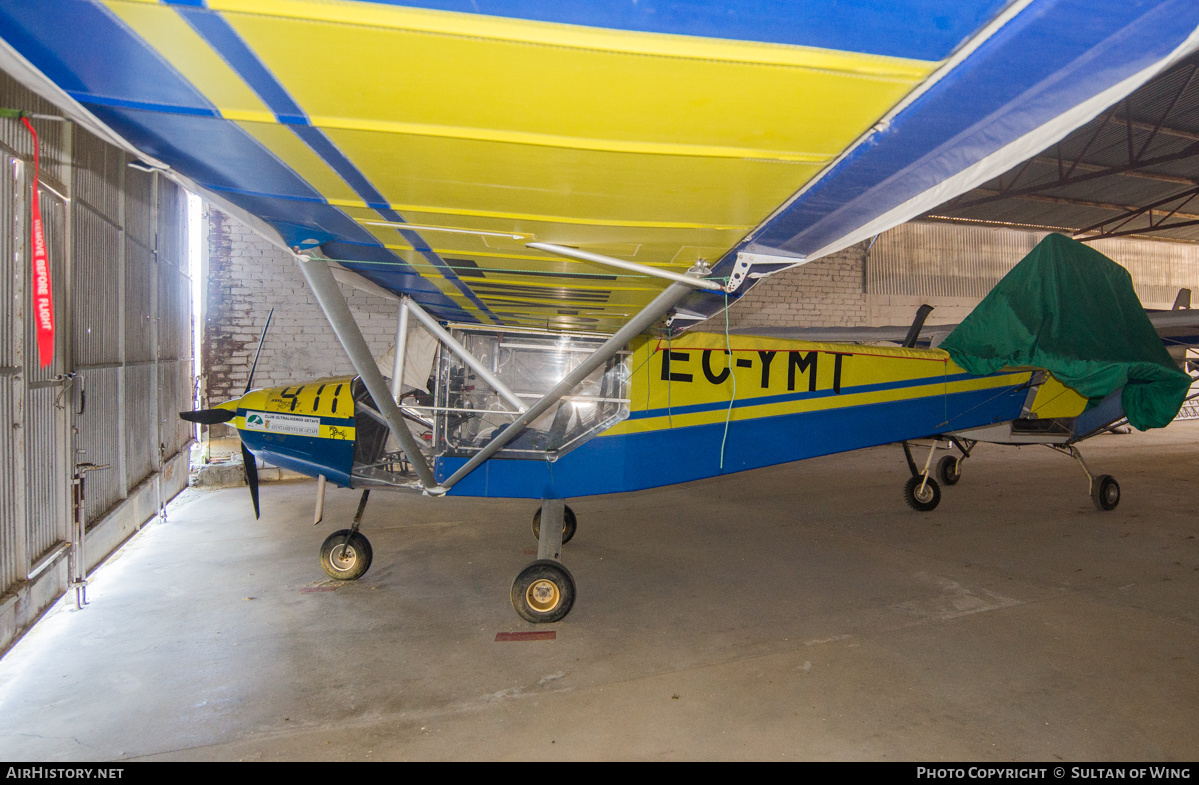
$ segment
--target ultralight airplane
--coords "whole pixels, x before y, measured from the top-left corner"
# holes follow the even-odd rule
[[[262,236],[291,251],[357,374],[256,391],[184,419],[237,427],[257,512],[256,457],[318,478],[318,521],[326,482],[364,490],[353,524],[325,539],[321,565],[333,578],[357,579],[369,568],[373,551],[359,528],[370,489],[537,499],[538,556],[512,583],[512,605],[529,622],[557,622],[571,610],[577,588],[560,555],[577,526],[567,498],[678,483],[872,445],[903,442],[913,472],[904,494],[915,509],[931,510],[940,498],[932,460],[938,447],[958,446],[935,470],[950,485],[977,441],[1053,444],[1080,460],[1097,507],[1110,510],[1119,502],[1119,484],[1083,465],[1075,443],[1124,418],[1140,428],[1164,426],[1176,413],[1192,380],[1171,361],[1121,267],[1069,239],[1051,235],[937,348],[917,348],[918,326],[896,347],[699,332],[687,328],[717,315],[759,280],[865,240],[985,181],[1052,144],[1199,46],[1199,6],[1191,0],[988,0],[543,3],[529,0],[327,2],[322,0],[13,0],[0,7],[0,67],[61,106],[71,118],[244,221]],[[398,302],[391,380],[370,354],[338,282],[374,291]],[[933,439],[921,468],[907,442]]]

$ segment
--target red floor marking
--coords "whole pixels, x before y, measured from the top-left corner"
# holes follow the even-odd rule
[[[522,550],[522,555],[536,555],[539,551],[535,548],[527,547]]]
[[[335,591],[339,588],[335,586],[324,586],[322,587],[307,587],[299,589],[300,593],[323,592],[328,592]]]
[[[556,639],[556,631],[527,631],[525,632],[501,632],[496,634],[495,642],[521,641],[542,640],[552,640]]]

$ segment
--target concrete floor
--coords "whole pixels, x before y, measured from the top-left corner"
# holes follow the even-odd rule
[[[577,581],[580,598],[552,641],[495,642],[496,633],[543,628],[521,622],[508,602],[510,580],[536,554],[528,523],[536,503],[374,495],[363,528],[374,546],[375,566],[357,583],[333,586],[320,570],[316,553],[323,538],[353,515],[356,493],[331,491],[323,525],[311,526],[312,483],[264,486],[262,521],[254,522],[246,490],[189,491],[94,576],[87,609],[60,604],[0,662],[0,760],[740,759],[1134,761],[1199,759],[1199,548],[1196,508],[1199,422],[1151,434],[1105,435],[1084,445],[1091,467],[1119,478],[1124,496],[1117,511],[1097,513],[1076,464],[1043,448],[981,448],[932,514],[911,512],[900,497],[906,471],[899,447],[881,448],[669,488],[572,501],[581,527],[563,555]]]

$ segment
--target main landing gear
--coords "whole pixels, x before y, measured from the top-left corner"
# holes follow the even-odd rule
[[[915,464],[909,442],[902,443],[908,466],[912,476],[904,486],[904,498],[909,506],[918,511],[927,512],[937,508],[941,498],[941,491],[938,483],[931,475],[930,469],[935,452],[939,449],[949,449],[952,445],[962,452],[961,457],[951,455],[942,457],[936,465],[935,476],[946,486],[956,485],[961,477],[962,465],[978,442],[950,436],[946,445],[939,439],[934,439],[922,469]],[[1093,475],[1076,447],[1071,444],[1045,444],[1050,448],[1073,457],[1078,463],[1088,478],[1090,496],[1096,508],[1101,511],[1114,510],[1120,501],[1120,488],[1115,478],[1109,475]]]
[[[577,519],[572,509],[558,499],[545,501],[532,519],[532,530],[538,541],[538,557],[518,573],[511,587],[511,601],[518,614],[527,621],[534,623],[548,623],[560,621],[571,611],[576,595],[575,582],[570,572],[561,562],[562,545],[573,537],[577,530]],[[354,580],[364,576],[371,564],[374,555],[369,541],[359,530],[370,492],[364,489],[351,528],[337,531],[327,537],[321,547],[321,567],[330,578],[343,581]],[[319,523],[323,510],[323,486],[319,492],[316,518]]]
[[[320,555],[322,568],[329,577],[336,580],[355,580],[363,576],[370,567],[373,557],[373,551],[368,540],[359,530],[370,491],[364,489],[351,528],[337,531],[327,537],[321,547]]]
[[[577,529],[577,520],[572,510],[560,499],[546,499],[534,517],[532,525],[534,534],[538,539],[538,558],[519,572],[511,587],[511,600],[514,608],[521,617],[532,623],[550,623],[562,620],[571,610],[576,595],[574,577],[560,561],[562,545],[572,537]]]
[[[906,441],[902,443],[907,463],[912,476],[904,486],[904,499],[912,509],[923,512],[931,511],[937,507],[941,498],[940,486],[930,475],[930,469],[935,452],[939,449],[948,449],[952,444],[962,451],[962,457],[952,456],[945,456],[936,464],[936,474],[938,479],[947,486],[955,485],[960,479],[962,463],[968,458],[974,443],[951,438],[949,444],[943,445],[940,439],[934,440],[922,470],[918,468],[912,456],[911,446]]]

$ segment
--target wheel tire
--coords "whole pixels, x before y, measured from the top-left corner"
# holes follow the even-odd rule
[[[904,498],[908,505],[915,510],[925,512],[935,509],[939,504],[941,496],[939,487],[935,480],[928,478],[924,486],[924,491],[923,495],[918,495],[923,477],[917,476],[909,479],[904,488]]]
[[[1116,508],[1120,500],[1120,489],[1116,480],[1111,475],[1101,475],[1096,477],[1092,485],[1091,494],[1094,505],[1099,511],[1109,511]]]
[[[569,571],[558,562],[546,559],[532,562],[517,575],[511,589],[511,601],[518,614],[527,621],[534,623],[549,623],[559,621],[569,613],[575,598],[575,582]]]
[[[945,456],[938,463],[936,471],[937,478],[943,483],[948,486],[954,485],[961,479],[961,460],[955,456]]]
[[[349,529],[337,531],[327,537],[321,547],[321,567],[330,578],[338,580],[356,580],[367,572],[373,559],[373,551],[367,538],[358,532],[351,535]],[[345,539],[350,534],[348,543]]]
[[[565,506],[564,513],[564,517],[563,536],[562,543],[565,544],[575,535],[577,528],[577,520],[574,512],[569,506]],[[540,524],[542,511],[539,507],[532,518],[532,532],[535,540],[539,540],[540,532]]]

